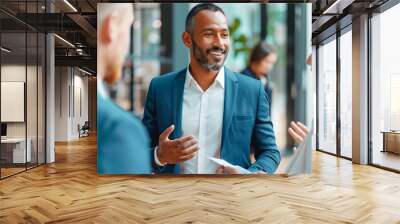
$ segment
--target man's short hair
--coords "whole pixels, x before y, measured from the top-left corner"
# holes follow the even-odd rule
[[[107,16],[114,12],[124,12],[124,10],[131,10],[133,13],[133,4],[131,3],[98,3],[97,6],[97,24],[99,28],[99,26]]]
[[[189,33],[192,33],[194,26],[195,20],[194,18],[197,13],[204,10],[207,10],[215,12],[221,12],[225,17],[225,14],[223,10],[218,6],[214,4],[210,3],[201,3],[192,8],[189,12],[186,18],[185,27],[185,31]]]

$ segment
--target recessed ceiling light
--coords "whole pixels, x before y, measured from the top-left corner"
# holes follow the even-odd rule
[[[53,35],[65,43],[73,48],[75,48],[75,45],[74,45],[65,39],[60,36],[56,34]]]
[[[78,67],[78,71],[79,70],[84,73],[90,76],[93,75],[87,71],[82,69]]]
[[[2,47],[0,48],[2,52],[3,51],[7,53],[10,53],[12,51],[6,48]]]
[[[78,12],[78,10],[69,2],[67,1],[69,0],[63,0],[65,4],[67,4],[74,12]]]
[[[336,0],[321,13],[325,15],[330,14],[341,14],[343,13],[343,9],[347,7],[355,1],[353,0]]]

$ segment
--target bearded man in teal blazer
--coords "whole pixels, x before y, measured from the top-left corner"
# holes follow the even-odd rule
[[[236,174],[238,170],[225,166],[219,166],[212,162],[211,157],[221,158],[235,166],[239,166],[253,173],[274,173],[280,161],[280,154],[277,148],[272,123],[268,112],[269,108],[263,87],[260,81],[233,72],[223,66],[230,47],[228,25],[224,12],[217,5],[205,3],[197,5],[187,15],[185,31],[182,35],[182,40],[186,47],[190,49],[190,63],[188,67],[180,71],[162,75],[152,80],[147,97],[143,121],[150,135],[150,143],[153,150],[153,166],[156,172],[161,173],[205,174],[220,173]],[[250,160],[250,147],[254,147],[256,162],[252,164]]]

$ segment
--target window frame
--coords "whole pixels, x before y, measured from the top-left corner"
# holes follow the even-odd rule
[[[347,33],[352,31],[352,21],[341,28],[337,28],[336,32],[319,41],[316,45],[316,94],[316,122],[316,151],[321,152],[351,161],[352,158],[342,155],[341,144],[341,122],[340,111],[341,96],[340,92],[341,78],[341,74],[340,59],[341,61],[340,48],[341,36]],[[319,52],[321,44],[326,44],[332,41],[336,41],[336,94],[336,152],[334,153],[328,151],[320,148],[319,135],[319,124],[320,120],[319,113],[319,94],[318,94],[320,86],[319,85],[319,76],[320,78],[319,69],[320,65],[319,56]],[[343,20],[349,19],[345,17]],[[341,19],[337,22],[340,23]]]

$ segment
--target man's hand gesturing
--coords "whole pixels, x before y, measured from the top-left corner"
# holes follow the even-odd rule
[[[199,149],[197,140],[191,135],[172,140],[169,139],[169,136],[173,131],[175,127],[172,125],[165,130],[159,137],[159,147],[157,151],[157,156],[159,161],[163,164],[174,164],[188,160],[194,157],[196,153]]]

